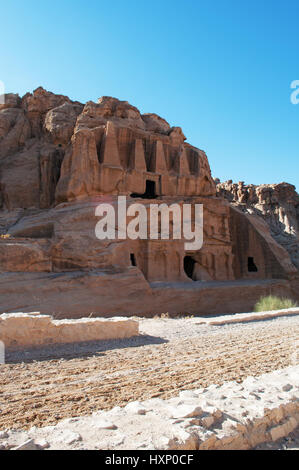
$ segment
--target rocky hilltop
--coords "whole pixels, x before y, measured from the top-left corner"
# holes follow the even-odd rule
[[[250,311],[260,296],[272,292],[298,299],[298,195],[290,185],[250,187],[214,181],[205,152],[189,144],[181,128],[172,126],[155,114],[141,114],[137,108],[124,101],[108,97],[84,104],[40,88],[22,97],[8,93],[0,109],[0,306],[2,311],[38,311],[60,317],[75,317],[92,314],[101,316],[164,313],[229,313]],[[151,203],[204,204],[204,243],[201,250],[185,250],[184,240],[169,239],[98,240],[95,235],[96,218],[95,209],[100,202],[108,202],[116,208],[118,195],[127,195],[127,202],[141,202],[149,213]]]
[[[279,184],[266,184],[257,186],[253,185],[245,185],[244,182],[234,183],[231,180],[223,183],[217,181],[217,195],[225,198],[235,205],[245,213],[251,214],[255,214],[265,220],[270,228],[271,234],[275,240],[287,250],[294,264],[299,270],[299,196],[296,190],[295,186],[284,182]]]
[[[0,106],[0,150],[1,164],[0,197],[1,207],[10,211],[17,208],[48,208],[60,202],[77,199],[86,196],[118,192],[130,194],[134,192],[143,191],[141,173],[147,171],[168,173],[169,170],[175,175],[179,170],[182,177],[194,175],[186,190],[183,179],[178,186],[165,176],[163,185],[168,185],[167,192],[174,194],[190,194],[203,193],[207,195],[215,195],[216,189],[205,153],[183,142],[187,140],[180,127],[171,127],[166,121],[155,114],[140,114],[137,108],[124,101],[109,97],[101,97],[97,103],[89,102],[84,105],[80,103],[71,101],[68,97],[51,93],[40,87],[32,93],[28,93],[22,98],[15,94],[6,94],[4,104]],[[188,168],[187,157],[192,163],[192,168]],[[201,167],[201,175],[196,178]]]

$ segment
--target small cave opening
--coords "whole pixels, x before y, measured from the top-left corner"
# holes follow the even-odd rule
[[[137,266],[135,255],[134,253],[131,253],[130,256],[131,265],[135,267]]]
[[[196,263],[194,259],[190,256],[185,256],[184,261],[184,270],[186,274],[189,278],[193,280],[193,275],[195,264]]]
[[[144,194],[132,193],[131,196],[133,198],[152,199],[154,199],[157,197],[156,192],[156,182],[150,180],[146,180],[146,190]]]
[[[248,257],[248,272],[258,272],[258,269],[254,261],[254,258],[252,257]]]

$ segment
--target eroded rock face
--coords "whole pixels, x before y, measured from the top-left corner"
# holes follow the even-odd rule
[[[9,94],[1,95],[1,98],[0,111],[4,109],[11,108],[16,108],[20,107],[21,103],[21,99],[18,94],[15,94],[11,93]]]
[[[299,196],[294,186],[288,183],[254,186],[256,185],[245,185],[242,181],[236,184],[231,181],[217,184],[217,193],[220,197],[224,197],[236,206],[243,212],[248,215],[257,215],[267,222],[272,236],[278,244],[285,248],[289,254],[294,265],[299,269]]]
[[[218,184],[218,197],[206,153],[187,143],[182,128],[172,126],[156,114],[143,114],[128,102],[105,96],[94,102],[82,104],[40,88],[22,98],[14,94],[5,95],[5,104],[0,106],[0,235],[11,235],[0,242],[0,275],[2,283],[0,306],[11,309],[22,305],[58,315],[71,316],[93,312],[100,315],[147,313],[163,310],[179,313],[185,309],[193,313],[216,312],[223,307],[219,300],[224,294],[214,290],[212,299],[203,302],[201,284],[227,282],[225,306],[227,312],[249,310],[257,299],[253,291],[267,293],[267,283],[257,290],[254,284],[243,286],[241,299],[228,299],[241,291],[235,281],[284,280],[276,284],[287,296],[296,297],[296,285],[292,284],[298,273],[298,196],[289,184],[260,188]],[[151,203],[204,205],[204,243],[201,250],[185,250],[184,240],[98,240],[95,235],[96,218],[95,209],[100,202],[108,202],[116,208],[119,195],[126,196],[128,205],[140,201],[149,215]],[[176,299],[163,283],[170,284],[181,300]],[[14,278],[14,291],[9,286]],[[116,289],[118,295],[111,300]],[[39,286],[35,293],[34,282]]]
[[[50,110],[60,106],[66,103],[72,103],[68,97],[61,95],[57,95],[47,91],[40,87],[33,92],[33,94],[27,93],[22,99],[22,106],[29,120],[31,128],[31,137],[41,137],[43,134],[43,127],[46,115]]]
[[[7,156],[10,156],[16,153],[23,147],[30,137],[31,133],[30,128],[30,124],[24,110],[17,108],[8,107],[4,109],[0,110],[0,147],[1,159]]]
[[[2,206],[7,209],[37,207],[46,208],[63,201],[75,200],[94,195],[111,193],[116,194],[144,193],[147,179],[155,181],[157,195],[204,196],[214,196],[216,191],[205,153],[184,143],[186,139],[180,127],[171,127],[166,121],[155,114],[147,114],[141,115],[138,109],[126,102],[110,97],[101,97],[97,103],[89,102],[84,105],[77,102],[72,102],[68,97],[51,93],[39,87],[32,94],[28,93],[22,99],[16,94],[5,94],[5,104],[0,106],[0,148],[1,174],[0,178]],[[17,194],[25,189],[18,176],[36,189],[35,194],[22,200],[10,190],[15,183]],[[61,164],[61,177],[59,182]]]
[[[69,143],[74,131],[74,129],[78,115],[82,112],[83,106],[78,104],[74,104],[65,102],[62,105],[50,110],[46,115],[44,123],[44,129],[48,133],[54,144],[59,145],[66,145]]]

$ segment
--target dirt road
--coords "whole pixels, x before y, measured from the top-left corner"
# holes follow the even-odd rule
[[[128,340],[99,343],[52,347],[47,349],[10,354],[7,358],[9,363],[0,366],[0,429],[11,428],[17,429],[54,424],[64,418],[90,414],[96,411],[124,405],[133,400],[143,400],[155,397],[167,398],[178,395],[179,390],[205,387],[210,384],[234,380],[241,381],[249,375],[259,375],[296,363],[296,346],[299,336],[299,316],[244,324],[217,326],[196,325],[196,319],[171,319],[141,320],[140,327],[143,336]]]

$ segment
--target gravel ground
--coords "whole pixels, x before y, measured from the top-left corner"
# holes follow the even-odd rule
[[[35,426],[54,424],[65,418],[91,414],[102,409],[109,409],[115,406],[123,406],[133,400],[144,400],[155,397],[168,398],[177,396],[180,390],[192,389],[205,387],[213,383],[221,384],[226,381],[235,380],[239,382],[250,375],[256,376],[292,365],[296,364],[299,333],[299,316],[239,324],[233,324],[221,326],[197,325],[197,318],[175,319],[140,319],[140,330],[142,336],[129,339],[68,345],[62,345],[7,355],[7,364],[0,367],[0,429],[8,428],[25,429]]]

